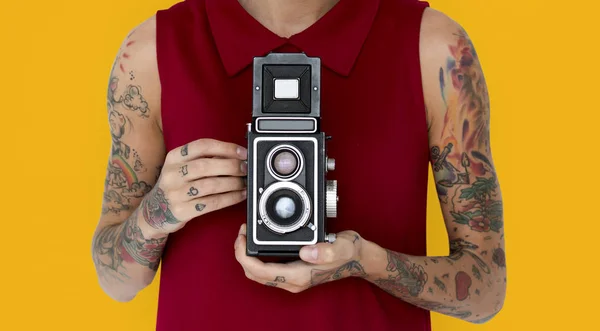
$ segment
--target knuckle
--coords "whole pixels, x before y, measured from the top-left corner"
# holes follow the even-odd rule
[[[247,271],[245,273],[245,277],[251,280],[254,280],[254,276],[250,273]]]
[[[204,151],[209,150],[215,147],[216,143],[217,142],[213,139],[207,138],[203,138],[198,141],[198,146],[201,151]]]
[[[165,171],[160,175],[161,181],[161,183],[168,185],[174,182],[175,179],[174,174],[172,171]],[[163,190],[165,190],[164,187]]]
[[[173,149],[171,150],[167,153],[167,154],[165,158],[165,163],[169,162],[173,160],[175,154],[176,154],[175,150],[177,149]]]
[[[332,262],[335,258],[335,254],[332,248],[330,247],[326,247],[321,250],[321,254],[319,254],[324,262]]]
[[[290,293],[297,294],[303,291],[304,290],[303,288],[294,286],[295,287],[290,287],[287,289]]]

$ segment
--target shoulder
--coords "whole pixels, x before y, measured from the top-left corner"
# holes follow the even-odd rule
[[[465,29],[456,21],[447,15],[431,8],[427,8],[423,13],[420,36],[420,55],[423,89],[429,124],[430,126],[436,121],[436,117],[443,117],[451,104],[447,102],[458,91],[457,84],[461,84],[462,72],[468,67],[480,73],[479,61],[473,45]]]
[[[160,125],[160,83],[158,71],[156,48],[156,16],[152,16],[131,29],[122,41],[117,55],[114,64],[111,75],[111,87],[113,94],[117,95],[126,94],[125,100],[134,98],[140,100],[147,112],[144,115],[153,119],[155,123]],[[135,94],[130,96],[128,94]]]
[[[450,42],[456,39],[458,32],[464,32],[463,28],[459,23],[449,16],[444,13],[429,7],[424,10],[421,23],[421,45],[431,47],[439,46]],[[423,49],[428,51],[427,47]]]

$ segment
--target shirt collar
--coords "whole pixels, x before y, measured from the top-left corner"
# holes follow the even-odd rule
[[[321,58],[322,64],[340,75],[348,76],[351,71],[370,30],[378,9],[380,0],[341,0],[312,26],[288,39],[280,37],[267,29],[246,12],[237,0],[205,0],[209,24],[221,59],[228,75],[234,76],[253,62],[253,58],[257,56],[263,56],[287,43],[296,47],[307,55]]]

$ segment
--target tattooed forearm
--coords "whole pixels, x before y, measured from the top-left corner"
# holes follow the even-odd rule
[[[159,264],[163,249],[166,242],[166,237],[153,239],[153,238],[148,239],[144,237],[141,230],[137,224],[137,213],[135,212],[124,223],[116,225],[107,226],[98,231],[94,238],[93,245],[93,256],[99,275],[105,280],[122,282],[132,277],[128,273],[127,266],[136,263],[155,271],[158,269]]]
[[[389,273],[387,278],[378,279],[374,281],[379,287],[396,296],[405,297],[416,297],[421,293],[428,280],[428,276],[423,267],[410,261],[403,255],[387,250],[388,262],[386,269]]]
[[[316,286],[330,281],[347,277],[365,277],[366,275],[364,268],[360,262],[353,260],[337,268],[329,270],[325,270],[313,269],[311,272],[311,286]]]
[[[127,221],[124,228],[123,245],[129,256],[138,263],[149,268],[154,271],[158,270],[160,260],[167,237],[155,238],[146,239],[136,221],[133,221],[137,219],[137,210],[131,217],[132,221]]]
[[[501,291],[502,285],[493,286],[498,283],[496,275],[492,274],[481,273],[479,268],[489,270],[487,263],[476,255],[476,251],[479,246],[463,240],[454,242],[451,247],[451,256],[443,257],[437,257],[411,256],[379,248],[377,255],[383,257],[384,251],[387,256],[387,265],[380,264],[377,268],[378,272],[369,272],[367,279],[387,292],[407,302],[422,308],[465,320],[477,319],[490,315],[489,306],[493,304],[495,311],[500,309],[497,300],[491,303],[484,300],[494,300],[493,295]],[[434,258],[438,263],[426,263]],[[369,265],[370,270],[374,267]]]

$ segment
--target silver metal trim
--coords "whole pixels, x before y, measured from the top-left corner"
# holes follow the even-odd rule
[[[298,184],[291,182],[277,182],[268,187],[261,196],[259,203],[259,214],[264,224],[270,229],[280,234],[289,233],[295,231],[304,226],[308,222],[311,212],[311,203],[310,198],[305,190]],[[298,220],[289,226],[283,226],[277,223],[270,218],[266,209],[267,200],[272,194],[281,189],[288,189],[295,192],[301,198],[304,208],[301,215]]]
[[[279,180],[284,182],[288,182],[293,180],[299,176],[304,166],[304,157],[302,153],[294,146],[286,144],[278,145],[272,148],[267,155],[265,162],[267,165],[267,169],[270,174],[275,178]],[[283,177],[275,172],[272,168],[272,158],[275,153],[283,149],[288,149],[292,151],[296,155],[298,162],[296,169],[291,176]]]
[[[317,121],[315,118],[305,117],[260,117],[255,119],[255,124],[256,132],[261,133],[313,133],[317,132]],[[276,131],[270,130],[260,130],[258,121],[263,120],[295,120],[310,121],[314,122],[314,130],[294,131],[286,131],[280,130]]]
[[[255,211],[252,216],[253,224],[253,239],[256,244],[265,245],[307,245],[316,244],[318,240],[317,234],[318,232],[318,223],[316,221],[313,240],[307,241],[262,241],[257,239],[257,214]],[[318,144],[316,138],[308,137],[259,137],[254,140],[254,153],[256,153],[258,142],[263,141],[309,141],[313,143],[315,156],[318,156]],[[253,157],[253,187],[257,187],[257,158]],[[318,201],[318,176],[314,176],[314,191],[313,193],[314,201]],[[313,210],[314,219],[318,220],[319,214],[318,207]],[[253,194],[253,207],[257,209],[257,195]],[[318,168],[318,162],[314,162],[314,173],[317,174]]]
[[[330,233],[325,236],[325,242],[330,243],[334,243],[336,240],[337,239],[337,235],[334,233]]]

